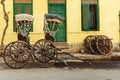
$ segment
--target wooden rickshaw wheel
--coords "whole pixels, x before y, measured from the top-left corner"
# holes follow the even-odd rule
[[[92,48],[91,45],[92,43],[90,42],[94,39],[94,35],[91,35],[87,36],[84,40],[84,44],[86,52],[89,53],[95,54],[95,52]]]
[[[98,39],[99,35],[94,35],[91,40],[90,43],[90,48],[93,54],[100,54],[100,53],[97,48],[96,45],[97,37]]]
[[[101,35],[97,38],[96,43],[97,50],[101,53],[100,54],[106,55],[110,55],[113,47],[111,40],[106,36],[105,35]]]
[[[16,42],[12,42],[8,44],[5,48],[3,58],[6,64],[11,68],[15,69],[19,69],[25,66],[27,63],[29,59],[29,55],[27,46],[25,45],[23,41],[14,41]]]
[[[57,50],[56,49],[53,43],[54,42],[52,42],[49,40],[41,39],[36,42],[35,43],[33,46],[34,52],[34,54],[33,54],[37,61],[38,61],[42,64],[50,64],[51,65],[52,63],[52,66],[55,62],[58,56],[56,53]]]

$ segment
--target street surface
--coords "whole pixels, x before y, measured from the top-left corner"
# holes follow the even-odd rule
[[[120,80],[120,62],[116,61],[117,62],[92,62],[93,66],[91,66],[85,63],[79,62],[72,62],[68,63],[69,65],[69,67],[66,66],[62,63],[58,63],[53,66],[49,68],[40,68],[36,65],[32,63],[27,65],[27,66],[21,69],[11,69],[6,65],[2,59],[1,57],[0,62],[0,80]]]

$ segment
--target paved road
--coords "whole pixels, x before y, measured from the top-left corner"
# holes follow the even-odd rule
[[[2,59],[0,59],[1,60],[0,67],[0,80],[120,80],[120,62],[92,62],[94,66],[90,66],[87,64],[78,62],[74,63],[69,63],[69,67],[67,67],[63,64],[62,63],[54,64],[56,65],[50,68],[40,68],[36,66],[38,65],[28,64],[28,66],[21,69],[16,69],[18,70],[12,69],[11,69],[5,65]]]

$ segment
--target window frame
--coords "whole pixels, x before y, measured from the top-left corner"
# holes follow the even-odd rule
[[[95,0],[98,2],[96,3],[83,3],[82,0],[81,1],[81,15],[82,27],[82,31],[99,31],[99,4],[98,0]],[[88,21],[88,23],[87,21],[88,25],[86,29],[84,25],[83,27],[84,22],[83,21],[84,18],[83,13],[83,6],[84,6],[87,5],[88,7],[88,9],[89,9],[91,5],[96,5],[96,21],[97,19],[96,23],[97,22],[96,26],[97,24],[96,29],[91,29],[90,26],[90,10],[88,10],[88,19],[87,17]]]
[[[13,32],[16,32],[16,24],[15,20],[16,10],[15,6],[18,5],[26,5],[24,6],[29,5],[31,10],[30,9],[30,14],[33,15],[33,0],[31,0],[31,3],[15,3],[15,0],[13,2]],[[33,32],[33,23],[30,30],[30,32]],[[25,11],[23,10],[22,10],[23,12]],[[22,6],[22,8],[23,8],[23,7]]]

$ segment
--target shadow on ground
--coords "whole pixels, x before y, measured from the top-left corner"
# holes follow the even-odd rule
[[[120,69],[120,60],[119,62],[117,61],[106,61],[102,62],[98,61],[100,62],[96,61],[98,62],[89,62],[93,64],[92,65],[86,64],[88,63],[78,62],[70,62],[69,61],[68,66],[66,66],[62,63],[58,63],[54,65],[54,66],[58,68],[69,67],[71,69],[77,68],[84,69],[89,69],[87,68],[92,69]]]
[[[32,62],[27,64],[26,66],[21,69],[25,69],[38,68],[58,68],[62,69],[63,68],[74,69],[78,68],[79,69],[109,69],[107,70],[112,69],[120,69],[120,61],[104,61],[100,62],[102,61],[99,61],[95,62],[89,62],[92,63],[92,66],[86,63],[80,62],[68,62],[68,66],[67,67],[64,63],[60,62],[55,64],[51,66],[52,65],[40,64],[39,65],[37,64]],[[10,68],[3,62],[1,63],[0,64],[0,69],[12,69]]]

